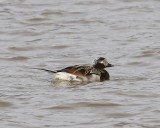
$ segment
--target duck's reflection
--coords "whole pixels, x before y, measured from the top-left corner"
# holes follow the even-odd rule
[[[66,81],[54,81],[56,80],[52,81],[52,85],[56,87],[72,87],[80,85],[82,86],[88,84],[88,82],[80,82],[74,81],[76,82]]]

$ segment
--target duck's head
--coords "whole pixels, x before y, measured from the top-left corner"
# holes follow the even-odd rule
[[[103,69],[107,67],[113,67],[113,65],[109,63],[108,63],[106,59],[102,57],[100,57],[94,61],[93,67],[99,69]]]

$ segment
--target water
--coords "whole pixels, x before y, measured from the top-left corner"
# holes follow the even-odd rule
[[[159,87],[160,79],[159,75],[160,73],[160,44],[159,40],[160,34],[160,1],[156,0],[149,1],[143,0],[71,0],[67,1],[63,0],[41,0],[37,1],[29,0],[1,0],[0,5],[0,80],[0,128],[7,128],[77,128],[127,128],[131,127],[138,128],[156,128],[160,127],[160,85]],[[76,64],[91,64],[93,60],[101,56],[107,58],[109,62],[116,66],[112,68],[108,68],[111,77],[110,81],[92,83],[77,85],[67,85],[63,83],[52,83],[53,74],[41,71],[29,69],[32,67],[39,67],[53,70]]]

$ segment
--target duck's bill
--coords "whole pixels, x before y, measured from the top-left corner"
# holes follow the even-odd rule
[[[106,67],[112,67],[115,66],[109,63],[108,64]]]

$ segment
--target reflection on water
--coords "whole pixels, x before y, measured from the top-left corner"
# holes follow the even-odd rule
[[[50,107],[47,109],[59,109],[57,110],[66,109],[77,109],[82,107],[82,108],[86,107],[91,108],[101,108],[112,107],[121,106],[119,104],[111,103],[96,103],[84,102],[81,102],[77,103],[73,103],[56,106]]]
[[[12,106],[12,104],[8,102],[0,101],[0,108],[6,108]]]
[[[78,82],[74,81],[76,82],[64,81],[56,81],[53,79],[52,83],[54,87],[72,87],[80,85],[85,85],[89,83],[87,82]]]
[[[71,1],[57,0],[41,0],[37,1],[29,0],[18,0],[10,1],[0,1],[0,69],[1,69],[0,76],[0,128],[10,127],[15,128],[54,128],[70,127],[79,128],[79,127],[90,128],[97,127],[102,128],[106,127],[113,128],[129,127],[142,128],[155,128],[160,126],[159,120],[160,112],[159,105],[160,107],[160,89],[159,85],[160,81],[159,77],[160,71],[159,67],[160,61],[160,46],[159,42],[160,32],[160,1],[156,0],[150,1],[140,0],[119,0],[121,1],[101,0],[97,1],[93,0],[69,0]],[[32,67],[37,67],[54,70],[77,64],[91,64],[98,57],[104,57],[114,64],[115,68],[108,68],[111,78],[109,81],[89,83],[81,83],[59,82],[53,81],[53,74],[37,70],[33,70]]]

